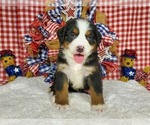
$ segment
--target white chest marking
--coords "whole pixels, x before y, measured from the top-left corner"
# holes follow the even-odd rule
[[[84,87],[84,78],[89,75],[92,74],[92,73],[94,69],[93,67],[86,67],[81,64],[74,63],[74,64],[68,66],[66,65],[62,71],[63,72],[67,75],[68,80],[72,83],[72,87],[75,89],[83,89]]]

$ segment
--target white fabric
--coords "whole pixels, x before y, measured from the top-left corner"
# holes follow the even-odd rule
[[[102,112],[95,112],[91,111],[90,106],[90,96],[86,94],[74,93],[70,94],[70,106],[68,110],[61,111],[55,108],[52,104],[50,100],[50,94],[48,93],[49,85],[43,82],[44,78],[42,77],[31,78],[27,78],[19,77],[13,82],[0,87],[0,118],[9,118],[23,119],[27,118],[34,119],[32,118],[40,119],[38,118],[63,119],[61,118],[68,119],[91,119],[89,118],[100,119],[108,118],[115,119],[128,119],[133,118],[137,119],[150,118],[150,91],[148,91],[138,83],[134,81],[130,81],[126,83],[114,80],[104,80],[104,97],[106,105],[106,109]]]

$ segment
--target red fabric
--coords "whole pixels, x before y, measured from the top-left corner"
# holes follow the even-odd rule
[[[105,13],[107,17],[108,25],[114,32],[116,32],[118,36],[120,41],[118,49],[119,54],[120,56],[124,49],[135,49],[137,54],[137,59],[134,67],[137,69],[143,69],[145,66],[150,65],[150,34],[150,25],[149,21],[150,17],[150,4],[147,2],[150,0],[139,0],[137,3],[137,0],[126,0],[126,2],[122,3],[118,0],[107,0],[107,2],[103,0],[98,0],[99,10]],[[43,12],[44,4],[43,0],[1,0],[0,3],[0,17],[0,50],[6,49],[10,49],[13,51],[17,58],[16,59],[16,63],[17,65],[21,65],[24,61],[26,56],[26,50],[24,44],[23,38],[24,34],[29,33],[29,27],[31,23],[35,20],[37,14]],[[7,74],[4,72],[1,62],[0,65],[0,84],[2,84],[6,79]],[[113,73],[109,73],[106,79],[117,79],[120,77],[120,73],[119,69]],[[120,64],[119,60],[118,62],[118,66]]]
[[[124,5],[116,6],[101,6],[100,5],[99,10],[105,13],[107,17],[108,25],[118,36],[119,38],[119,45],[118,49],[119,55],[121,55],[125,49],[133,49],[136,51],[137,55],[137,59],[134,66],[137,69],[144,69],[144,67],[149,65],[150,66],[150,24],[149,20],[150,18],[150,6],[142,5],[137,6],[130,4],[130,6],[122,6]],[[120,76],[120,69],[119,69],[112,73],[109,73],[106,79],[118,79]],[[118,65],[120,65],[120,59],[118,62]],[[149,78],[149,82],[150,84],[150,80]]]
[[[34,0],[29,1],[15,0],[2,0],[0,4],[0,50],[9,49],[11,49],[17,58],[16,59],[16,65],[23,65],[21,64],[25,61],[26,53],[26,49],[24,45],[24,42],[23,38],[26,33],[29,33],[29,27],[31,23],[35,20],[36,16],[38,13],[42,13],[43,11],[44,6],[40,6],[42,0],[36,0],[36,1],[33,5]],[[0,84],[4,84],[7,78],[7,74],[5,72],[1,63],[0,64]],[[29,5],[30,3],[30,7]],[[23,3],[24,2],[26,3]]]

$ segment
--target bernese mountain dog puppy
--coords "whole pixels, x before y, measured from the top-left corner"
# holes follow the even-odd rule
[[[103,109],[104,105],[103,93],[102,86],[102,81],[100,67],[98,61],[98,59],[97,48],[101,40],[101,36],[96,27],[93,23],[85,19],[70,19],[65,25],[65,26],[58,30],[57,34],[61,45],[58,57],[57,64],[57,70],[56,72],[53,87],[54,85],[54,101],[59,107],[65,107],[63,106],[69,105],[68,96],[69,88],[71,88],[76,91],[86,89],[84,90],[89,90],[91,98],[91,103],[92,109],[101,111]]]

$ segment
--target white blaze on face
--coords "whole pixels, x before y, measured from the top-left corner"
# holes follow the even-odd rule
[[[70,43],[69,48],[71,52],[74,56],[75,61],[78,63],[82,63],[90,53],[92,49],[92,46],[91,46],[86,38],[85,33],[86,35],[86,32],[90,30],[89,23],[88,21],[84,20],[80,19],[82,20],[78,19],[80,20],[77,20],[77,27],[79,31],[79,35]],[[82,46],[84,47],[84,51],[82,52],[82,56],[78,55],[74,55],[77,54],[77,48],[78,46]]]

